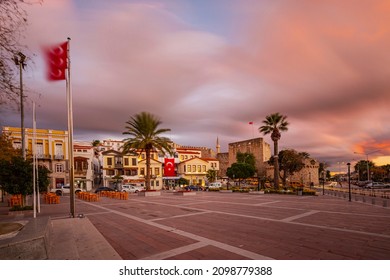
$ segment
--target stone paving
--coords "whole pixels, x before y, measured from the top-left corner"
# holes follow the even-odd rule
[[[177,196],[164,191],[161,196],[149,197],[142,197],[132,194],[128,200],[116,200],[103,197],[99,202],[87,202],[76,199],[76,214],[84,214],[122,259],[135,260],[143,259],[200,260],[258,259],[299,260],[390,260],[390,208],[352,201],[351,202],[330,196],[250,195],[243,193],[227,193],[199,192],[194,196]],[[61,203],[57,205],[42,204],[40,216],[49,216],[55,219],[68,216],[69,210],[69,197],[61,197]]]
[[[103,235],[123,259],[297,259],[303,260],[318,259],[390,259],[390,209],[356,202],[350,202],[322,195],[313,197],[282,195],[254,195],[231,193],[198,192],[196,196],[186,197],[173,196],[172,193],[164,193],[159,197],[140,197],[133,195],[126,201],[119,201],[104,199],[97,203],[78,202],[80,209]]]

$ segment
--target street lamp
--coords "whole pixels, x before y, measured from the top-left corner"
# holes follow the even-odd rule
[[[351,187],[350,172],[350,165],[352,165],[348,162],[347,164],[348,168],[348,180],[349,196],[349,200],[351,203]]]
[[[23,95],[23,82],[22,71],[26,65],[25,61],[26,57],[23,53],[19,52],[18,51],[18,55],[14,55],[13,61],[14,59],[15,64],[19,66],[20,76],[20,100],[21,120],[21,125],[22,153],[23,158],[26,159],[25,140],[24,121],[24,114]]]
[[[366,156],[367,172],[367,181],[371,181],[370,180],[369,165],[368,156],[369,155],[377,152],[381,150],[374,150],[376,151],[372,151],[368,153],[363,153],[355,152],[353,153],[358,154],[364,155]]]

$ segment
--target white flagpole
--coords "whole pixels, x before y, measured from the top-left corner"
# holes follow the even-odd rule
[[[70,48],[70,39],[68,36],[67,53],[67,71],[66,80],[67,98],[68,120],[68,141],[69,169],[69,173],[70,195],[70,215],[73,219],[75,216],[75,204],[74,181],[74,167],[73,144],[73,120],[72,101],[71,78],[71,74],[70,67],[71,69]]]
[[[36,182],[37,206],[37,213],[40,213],[40,199],[39,182],[39,170],[38,159],[39,158],[35,157],[35,166],[36,178]],[[35,133],[36,135],[36,111],[35,102],[33,102],[34,113],[34,117]]]
[[[33,217],[36,218],[37,207],[36,206],[36,163],[36,132],[35,113],[35,102],[33,102],[33,140],[32,144],[33,162]]]

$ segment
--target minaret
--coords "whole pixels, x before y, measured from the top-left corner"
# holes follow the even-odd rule
[[[216,145],[216,153],[219,154],[220,152],[220,148],[219,139],[217,136]]]

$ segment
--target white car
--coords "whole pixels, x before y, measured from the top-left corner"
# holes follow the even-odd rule
[[[384,183],[378,182],[371,182],[367,184],[363,187],[365,188],[369,188],[371,189],[378,188],[384,188],[388,187],[388,185]]]
[[[70,194],[70,185],[68,184],[65,185],[58,188],[54,188],[49,191],[53,193],[54,193],[59,196],[61,196],[65,194]],[[74,189],[75,194],[82,191],[83,190],[75,186]]]
[[[139,193],[137,192],[145,190],[144,187],[135,185],[122,185],[121,190],[122,192],[135,193]]]

